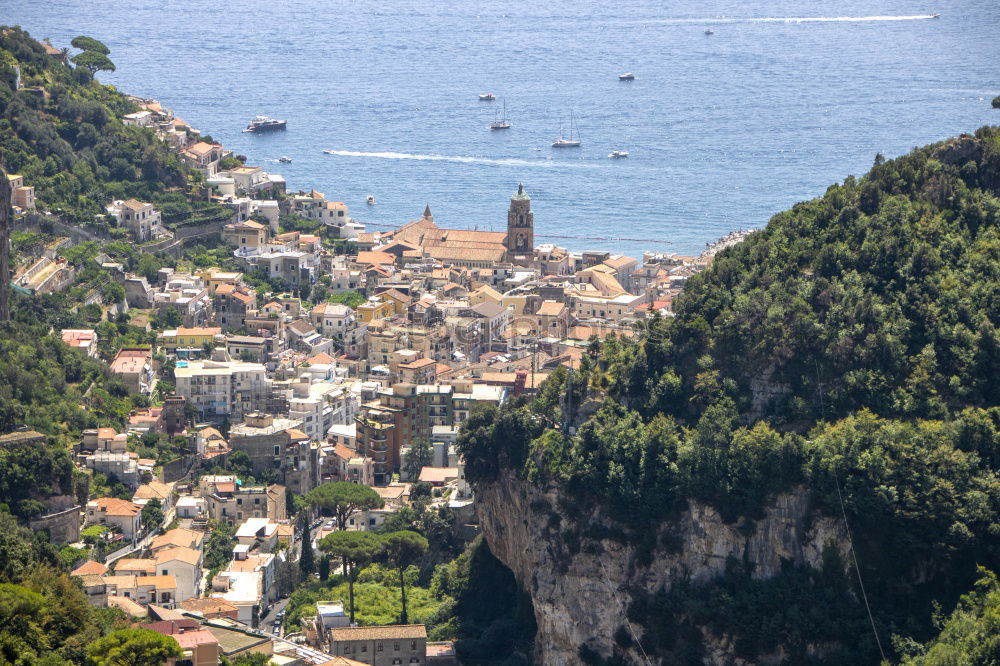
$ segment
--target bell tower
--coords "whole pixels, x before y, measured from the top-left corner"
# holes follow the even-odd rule
[[[532,254],[534,249],[533,228],[533,215],[530,198],[524,190],[523,185],[519,184],[517,192],[513,195],[508,212],[507,231],[507,248],[509,254]]]

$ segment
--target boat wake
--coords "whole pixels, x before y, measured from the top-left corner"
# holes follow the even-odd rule
[[[324,153],[337,156],[405,160],[430,161],[441,161],[474,164],[483,164],[503,166],[521,166],[587,168],[592,168],[596,165],[548,160],[500,159],[460,156],[452,156],[432,154],[417,154],[394,152],[376,152],[333,150],[325,150]]]
[[[664,19],[651,22],[660,25],[691,24],[704,24],[708,23],[717,24],[754,23],[817,23],[840,22],[877,22],[900,21],[911,21],[933,19],[939,16],[935,14],[923,14],[921,15],[887,15],[865,16],[813,17],[748,17],[744,18],[736,17],[719,17],[696,19]]]

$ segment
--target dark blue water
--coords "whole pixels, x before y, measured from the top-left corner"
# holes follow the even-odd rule
[[[995,0],[842,0],[810,3],[774,0],[755,3],[559,0],[548,2],[452,3],[387,0],[379,3],[308,0],[226,2],[128,3],[106,0],[2,0],[0,23],[14,23],[63,47],[77,34],[90,34],[108,43],[119,71],[101,78],[131,93],[158,98],[187,121],[259,164],[284,174],[291,188],[315,188],[348,203],[355,219],[392,226],[418,218],[427,202],[442,226],[503,228],[509,197],[522,180],[532,197],[538,234],[644,238],[658,243],[562,240],[570,248],[598,247],[638,254],[645,248],[695,253],[707,242],[731,230],[762,225],[774,213],[823,192],[828,184],[868,170],[876,151],[890,156],[1000,119],[988,101],[1000,92],[1000,4]],[[239,132],[255,113],[288,119],[289,131],[263,137]],[[549,146],[572,111],[584,143],[581,149],[556,151]],[[500,133],[486,129],[503,97],[514,128]],[[615,148],[628,148],[630,159],[613,161],[605,156]],[[477,101],[477,94],[490,90],[499,97],[494,105]],[[637,81],[620,84],[617,74],[632,71]],[[379,200],[373,208],[363,204],[368,192]],[[293,157],[293,164],[275,164],[281,154]]]

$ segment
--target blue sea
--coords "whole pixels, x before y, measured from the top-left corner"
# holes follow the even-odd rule
[[[995,0],[840,0],[824,2],[618,1],[573,0],[482,2],[279,0],[275,1],[123,3],[109,0],[2,0],[0,23],[16,24],[63,47],[78,33],[98,37],[109,46],[118,71],[100,77],[127,92],[158,99],[194,126],[257,164],[286,176],[290,189],[316,189],[349,204],[352,216],[377,230],[418,218],[427,203],[442,227],[503,229],[509,198],[521,181],[533,199],[538,243],[552,241],[573,249],[598,248],[638,255],[645,249],[697,254],[708,242],[732,230],[762,226],[773,214],[822,193],[830,183],[866,172],[878,151],[889,156],[999,120],[989,101],[1000,92],[1000,4]],[[288,120],[288,132],[259,136],[240,133],[256,113]],[[553,150],[550,145],[572,113],[583,145],[578,149]],[[512,129],[492,132],[486,128],[505,99]],[[607,159],[613,149],[628,149],[629,159]],[[478,93],[494,92],[497,102],[479,102]],[[622,72],[634,72],[635,82],[619,82]],[[368,193],[377,197],[377,206],[364,205]],[[283,154],[294,159],[290,165],[275,162]]]

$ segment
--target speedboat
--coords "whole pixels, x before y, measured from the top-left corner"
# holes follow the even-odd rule
[[[715,32],[711,29],[706,29],[704,32],[705,35],[713,35],[714,33]]]
[[[247,133],[256,133],[280,130],[285,130],[287,125],[287,121],[274,119],[267,116],[257,115],[242,132]]]
[[[614,159],[618,159],[625,158],[629,157],[629,152],[624,150],[615,150],[608,154],[608,158]]]
[[[619,75],[618,77],[620,81],[631,81],[635,80],[635,76],[632,72],[627,72]]]
[[[291,163],[292,159],[286,156],[282,156],[278,158],[278,162],[283,163]]]
[[[941,14],[939,13],[934,13],[936,14],[932,14],[931,18],[938,19],[936,18],[940,18]]]
[[[331,155],[335,154],[335,151],[328,149],[324,149],[322,153]]]
[[[493,93],[485,93],[478,96],[480,101],[494,101],[496,98]]]
[[[372,195],[367,195],[366,199],[366,203],[369,205],[374,205],[376,204],[376,200],[374,196]]]

